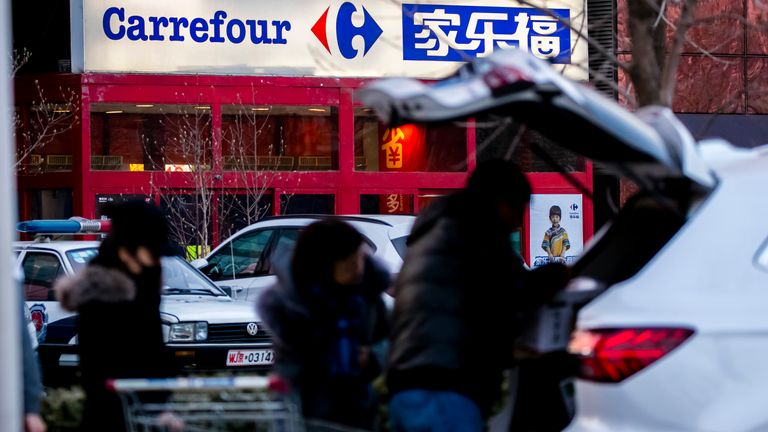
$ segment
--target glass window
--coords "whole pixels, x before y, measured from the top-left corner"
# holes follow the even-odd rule
[[[355,170],[360,171],[427,172],[459,172],[466,171],[467,147],[466,130],[463,126],[451,124],[423,126],[405,125],[390,129],[381,124],[368,108],[355,108]]]
[[[212,125],[209,105],[102,104],[92,104],[91,109],[91,170],[126,171],[156,171],[198,173],[210,169],[212,153]]]
[[[760,269],[764,271],[768,272],[768,241],[766,239],[760,247],[755,255],[754,260],[754,264]]]
[[[476,125],[476,141],[478,162],[491,159],[502,159],[511,158],[525,172],[558,172],[557,168],[542,160],[534,151],[534,146],[538,146],[542,150],[553,160],[558,162],[566,172],[585,172],[585,159],[555,144],[538,133],[513,122],[508,118],[488,116],[477,120]]]
[[[208,258],[208,265],[201,270],[212,280],[216,281],[252,277],[267,274],[269,265],[265,262],[265,250],[275,230],[258,230],[243,234],[229,242]]]
[[[452,192],[449,191],[438,193],[421,193],[418,195],[418,199],[420,212],[437,200],[446,195]]]
[[[73,149],[79,148],[80,136],[78,104],[78,96],[69,90],[61,90],[59,97],[55,96],[59,101],[49,100],[47,92],[43,95],[43,90],[38,88],[40,99],[29,106],[27,110],[17,109],[15,113],[16,133],[17,169],[21,172],[31,174],[54,171],[72,171]]]
[[[220,196],[219,201],[219,205],[220,241],[224,241],[234,234],[238,231],[264,218],[273,214],[272,207],[273,199],[273,195],[271,191],[255,190],[250,193],[245,194],[225,195]]]
[[[410,194],[394,194],[366,194],[360,195],[360,210],[361,214],[413,214],[414,195]]]
[[[222,110],[222,152],[224,170],[245,172],[260,171],[292,170],[309,171],[338,170],[338,111],[336,107],[326,106],[285,106],[279,105],[261,106],[223,105]]]
[[[301,228],[297,227],[295,228],[282,228],[279,233],[276,243],[276,248],[286,248],[293,249],[293,248],[297,241],[301,231]]]
[[[335,196],[331,194],[283,194],[280,196],[281,214],[335,214]]]
[[[83,249],[71,250],[66,252],[67,259],[68,259],[71,266],[75,272],[78,272],[84,268],[98,253],[98,248],[85,248]]]
[[[149,203],[153,202],[151,196],[140,194],[96,194],[96,216],[97,218],[102,216],[105,208],[108,204],[113,203],[117,204],[128,201],[137,200],[143,200]]]
[[[163,257],[161,261],[162,266],[163,294],[167,295],[180,294],[206,294],[218,296],[225,294],[179,257]]]
[[[170,239],[184,249],[188,260],[193,260],[204,256],[209,252],[212,241],[212,227],[213,195],[210,191],[203,194],[177,194],[161,195],[160,200],[160,207],[166,217],[169,229]]]
[[[48,253],[28,252],[23,259],[22,267],[24,275],[23,287],[26,301],[51,301],[55,300],[52,288],[55,280],[64,274],[63,267],[57,255]]]
[[[407,247],[407,243],[408,237],[407,235],[392,239],[391,241],[397,252],[399,256],[403,259],[405,258],[405,254]]]
[[[73,194],[72,189],[42,189],[30,191],[30,219],[67,219],[73,216]]]

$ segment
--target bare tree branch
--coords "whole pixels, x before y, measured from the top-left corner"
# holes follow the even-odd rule
[[[17,170],[22,167],[31,155],[39,151],[58,137],[74,128],[79,123],[79,103],[80,99],[77,93],[70,89],[59,88],[60,95],[57,102],[51,102],[39,82],[35,81],[38,98],[32,105],[30,111],[28,128],[22,131],[23,122],[18,113],[14,113],[14,134],[21,133],[22,146],[17,149],[17,156],[14,168]],[[40,169],[40,166],[30,167]],[[26,173],[32,173],[28,169]]]
[[[59,86],[60,97],[54,102],[49,100],[39,82],[34,80],[38,98],[31,106],[28,124],[25,124],[18,111],[14,111],[12,120],[14,138],[21,138],[21,146],[16,148],[16,161],[13,168],[17,172],[24,167],[30,156],[39,151],[58,137],[72,129],[79,121],[80,98],[76,92],[70,89],[65,90]],[[13,79],[21,68],[28,62],[32,54],[24,47],[21,51],[13,50],[11,57],[12,65],[11,78]],[[26,174],[36,173],[42,168],[41,164],[26,166]]]
[[[12,64],[11,78],[14,78],[20,69],[30,60],[31,54],[25,47],[19,52],[18,50],[14,49],[11,55],[11,66]]]

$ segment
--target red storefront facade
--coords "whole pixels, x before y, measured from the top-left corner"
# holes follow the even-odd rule
[[[354,90],[365,82],[357,79],[270,77],[84,74],[80,75],[51,75],[37,78],[47,94],[58,94],[60,86],[79,92],[79,121],[72,130],[61,135],[34,154],[34,163],[23,161],[18,175],[21,219],[55,215],[64,216],[67,198],[48,200],[41,193],[50,195],[50,191],[71,192],[71,214],[86,217],[98,217],[99,203],[120,196],[148,196],[162,206],[164,195],[194,195],[200,192],[198,182],[203,181],[213,208],[234,195],[262,194],[261,200],[272,201],[266,214],[317,212],[341,214],[374,213],[415,214],[433,198],[461,188],[476,165],[476,130],[472,122],[445,130],[426,130],[407,125],[418,132],[405,130],[402,149],[403,163],[400,169],[386,168],[385,147],[395,133],[379,125],[375,133],[381,154],[374,158],[361,143],[361,108],[354,101]],[[275,154],[274,141],[247,153],[266,157],[266,165],[253,167],[252,162],[233,165],[232,140],[226,137],[232,132],[231,109],[270,113],[289,107],[289,117],[302,118],[300,111],[326,113],[324,125],[293,123],[295,131],[285,130],[279,135],[290,142],[290,135],[322,135],[323,129],[331,131],[328,145],[301,146],[288,142],[281,154]],[[168,143],[162,166],[153,166],[146,154],[136,157],[150,128],[127,128],[121,140],[133,145],[134,152],[122,150],[114,129],[126,128],[114,119],[131,115],[135,124],[159,112],[167,130],[170,116],[205,117],[204,133],[211,136],[204,155],[189,154],[172,159]],[[528,172],[536,194],[568,194],[579,193],[562,175],[553,172]],[[36,93],[32,78],[17,80],[17,108],[26,119],[32,111],[28,108]],[[222,230],[221,212],[210,211],[210,228],[214,245],[229,233]],[[583,197],[584,237],[589,239],[592,229],[592,204],[588,197]],[[585,164],[582,172],[572,173],[588,190],[592,187],[591,166]],[[112,135],[112,150],[104,152],[105,116],[112,122],[106,133]],[[202,160],[205,172],[195,172],[187,168]],[[298,197],[308,203],[292,209],[290,200]],[[528,250],[525,232],[522,251]],[[259,123],[259,133],[270,128]],[[368,112],[364,120],[371,122]]]
[[[270,5],[225,1],[187,18],[172,18],[186,13],[172,5],[140,0],[120,8],[101,0],[83,0],[70,8],[72,32],[72,69],[82,72],[16,77],[16,98],[20,218],[99,217],[105,202],[140,197],[157,202],[170,215],[179,216],[180,233],[206,232],[195,240],[179,238],[181,244],[215,245],[245,225],[267,215],[306,213],[349,214],[416,214],[434,198],[461,188],[479,160],[507,156],[510,136],[498,138],[484,119],[431,127],[407,125],[391,129],[379,123],[371,111],[355,103],[354,92],[371,77],[407,75],[423,78],[443,76],[459,63],[429,57],[439,52],[405,40],[407,31],[420,38],[426,32],[415,21],[415,11],[436,18],[444,12],[431,5],[399,7],[388,2],[357,4],[346,2],[287,4],[276,2]],[[513,156],[528,173],[536,195],[562,195],[564,215],[569,211],[577,233],[577,250],[593,234],[593,201],[554,169],[541,163],[523,143]],[[522,20],[515,34],[476,36],[474,56],[495,47],[493,38],[527,44],[535,31],[553,32],[563,26],[531,8],[515,8],[500,0],[489,0],[478,6],[452,6],[451,12],[465,24],[471,13],[488,11]],[[78,116],[65,133],[53,133],[43,147],[27,148],[30,142],[19,137],[34,136],[42,100],[49,105],[47,111],[72,112]],[[571,31],[560,29],[555,36],[533,36],[556,42],[563,61],[578,64],[586,62],[586,49]],[[246,39],[238,29],[247,29],[250,16],[269,18],[282,31],[267,42]],[[592,167],[580,158],[570,158],[567,171],[587,192],[592,190]],[[535,254],[539,228],[531,235],[529,222],[520,237],[522,254],[529,259]],[[584,19],[578,2],[563,1],[559,12]],[[576,79],[587,79],[582,68],[565,66]],[[548,224],[548,218],[531,209],[540,224]],[[362,12],[367,16],[362,25],[350,14]],[[172,28],[157,23],[175,21]],[[181,21],[197,24],[183,28]]]

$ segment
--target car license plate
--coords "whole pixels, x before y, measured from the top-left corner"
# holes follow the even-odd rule
[[[229,350],[227,356],[227,366],[241,366],[264,365],[269,365],[274,363],[274,354],[272,350],[265,349],[263,350]]]

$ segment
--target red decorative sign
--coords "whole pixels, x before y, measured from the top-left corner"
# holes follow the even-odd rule
[[[386,129],[381,137],[381,141],[379,159],[379,171],[395,171],[414,172],[423,171],[425,167],[425,135],[423,129],[414,125],[402,125],[402,126]]]
[[[380,197],[380,212],[383,214],[412,214],[412,195],[396,194],[382,194]]]

